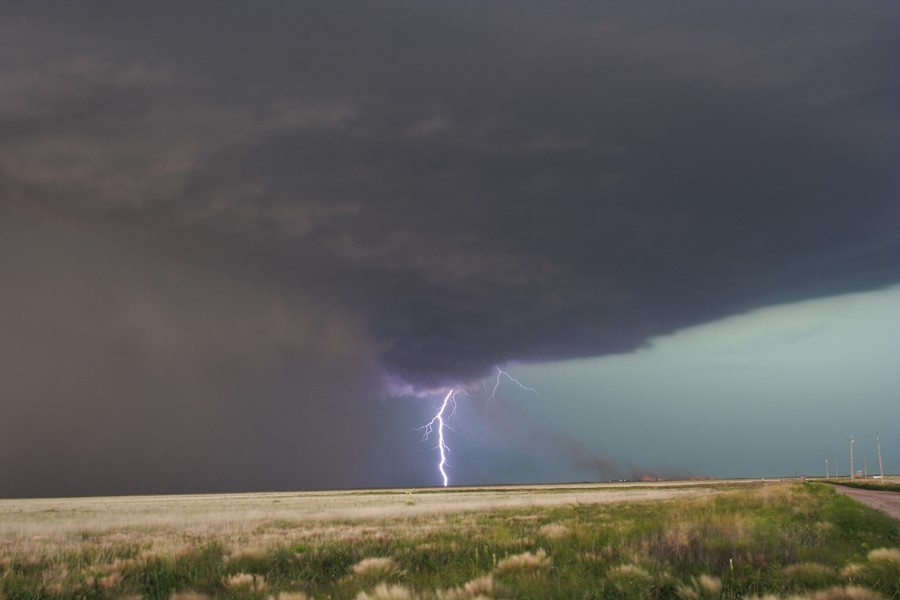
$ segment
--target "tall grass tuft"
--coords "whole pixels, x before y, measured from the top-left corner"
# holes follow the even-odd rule
[[[869,584],[872,588],[881,590],[892,598],[900,597],[900,549],[894,548],[878,548],[869,552],[867,557],[869,564],[865,574],[860,580]]]
[[[494,594],[500,591],[500,587],[496,585],[491,574],[471,580],[462,586],[445,590],[436,590],[436,596],[437,600],[478,600],[493,597]]]
[[[372,591],[368,592],[362,591],[357,594],[356,600],[416,600],[416,596],[412,591],[405,587],[398,585],[389,585],[385,583],[379,583]]]
[[[606,579],[608,583],[618,594],[629,597],[634,597],[644,595],[654,583],[654,577],[645,569],[639,566],[632,564],[624,564],[611,567],[606,574]]]
[[[900,565],[900,549],[896,548],[878,548],[869,552],[867,558],[871,563]]]
[[[722,588],[722,583],[720,578],[703,574],[698,577],[692,577],[689,584],[677,586],[676,590],[677,596],[683,600],[696,600],[702,598],[713,598],[720,595]]]
[[[529,552],[508,556],[498,562],[494,570],[495,574],[499,575],[513,573],[539,574],[549,571],[552,565],[552,560],[543,549],[538,549],[535,553]]]
[[[226,588],[237,589],[244,589],[254,591],[263,591],[266,587],[265,577],[259,575],[241,572],[225,578],[223,583]]]
[[[364,578],[380,578],[400,575],[402,572],[397,562],[393,559],[389,557],[371,557],[361,560],[352,567],[353,574],[357,577]]]
[[[552,540],[556,540],[567,536],[571,534],[570,528],[563,524],[559,523],[550,523],[541,527],[539,531],[539,536]]]
[[[849,586],[843,587],[839,586],[835,586],[827,589],[814,592],[804,596],[794,597],[798,600],[883,600],[883,596],[878,592],[859,586]]]

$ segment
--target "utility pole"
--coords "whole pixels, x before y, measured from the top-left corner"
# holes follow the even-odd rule
[[[853,481],[855,473],[854,473],[853,450],[853,444],[854,442],[852,434],[850,436],[850,480]]]
[[[880,474],[882,482],[884,481],[884,477],[882,457],[878,432],[876,432],[876,443],[879,462]]]
[[[863,478],[866,479],[867,479],[867,458],[864,454],[864,463]]]

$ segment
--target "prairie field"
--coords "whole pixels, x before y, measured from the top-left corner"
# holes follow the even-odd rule
[[[900,598],[900,523],[837,493],[829,485],[791,481],[700,482],[537,486],[57,499],[0,500],[0,599],[39,598],[132,598],[163,599],[242,598],[290,600],[309,598],[391,599],[540,598],[810,598],[814,600]]]

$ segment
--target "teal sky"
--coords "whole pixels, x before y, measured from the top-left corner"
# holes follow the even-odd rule
[[[521,377],[541,388],[545,397],[555,396],[571,410],[555,411],[553,403],[535,403],[535,411],[549,423],[557,422],[586,441],[595,440],[617,458],[653,466],[668,455],[671,465],[720,476],[754,476],[822,473],[827,456],[847,473],[849,466],[848,437],[855,434],[858,468],[864,456],[875,459],[874,435],[879,429],[889,466],[900,460],[900,436],[893,425],[900,421],[900,286],[875,293],[854,294],[763,309],[652,340],[650,347],[631,354],[521,369]]]
[[[493,434],[481,424],[473,426],[493,441],[455,458],[456,477],[465,479],[471,467],[462,461],[496,461],[498,478],[558,480],[593,479],[597,474],[574,464],[570,450],[573,445],[614,462],[660,473],[708,475],[722,477],[764,477],[823,474],[825,458],[845,476],[849,469],[849,435],[855,435],[855,467],[862,471],[865,459],[870,474],[878,472],[874,436],[879,431],[886,471],[900,471],[900,368],[900,286],[875,292],[852,294],[761,309],[651,340],[649,346],[632,353],[582,360],[507,367],[512,375],[540,392],[540,397],[504,381],[490,420],[506,421],[506,428]],[[465,434],[476,414],[468,414],[450,435],[470,448],[475,436]],[[491,468],[483,465],[480,477],[491,477]],[[534,423],[547,433],[533,437]]]

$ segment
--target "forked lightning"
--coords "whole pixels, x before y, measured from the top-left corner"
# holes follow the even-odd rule
[[[438,464],[438,468],[443,480],[443,486],[447,488],[448,482],[448,478],[445,468],[447,465],[446,455],[451,452],[445,441],[444,434],[445,421],[444,414],[449,404],[452,405],[451,411],[447,418],[452,417],[456,409],[455,393],[454,389],[450,389],[444,399],[438,411],[431,421],[419,429],[424,429],[423,440],[428,439],[432,432],[436,429],[438,434],[438,442],[437,446],[440,454],[440,461]]]
[[[437,430],[438,438],[437,449],[439,450],[440,460],[437,467],[442,479],[444,488],[448,486],[449,480],[445,469],[448,465],[447,456],[451,451],[445,440],[444,428],[452,429],[446,422],[454,416],[457,407],[456,396],[462,390],[451,388],[447,393],[435,416],[425,425],[418,429],[424,430],[423,440],[428,440],[433,432]],[[524,385],[517,379],[512,376],[507,372],[497,367],[497,375],[494,387],[488,398],[488,403],[494,399],[501,384],[501,378],[505,377],[517,385],[520,389],[532,392],[540,397],[539,393],[536,389]],[[450,413],[444,417],[449,405]],[[486,393],[486,386],[482,383]]]
[[[540,393],[535,389],[524,385],[515,378],[511,376],[508,372],[502,370],[498,367],[494,367],[497,369],[497,375],[495,385],[488,399],[489,402],[494,399],[501,382],[501,376],[504,376],[523,390],[530,391],[537,395],[540,399]]]

